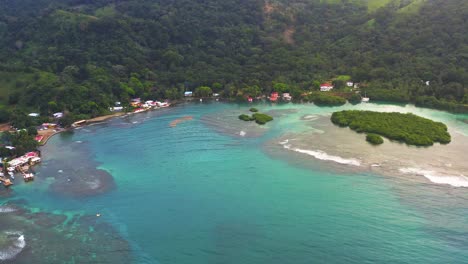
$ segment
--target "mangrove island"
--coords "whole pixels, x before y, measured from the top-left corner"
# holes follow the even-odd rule
[[[447,126],[441,122],[437,122],[409,113],[404,114],[395,112],[388,113],[368,111],[344,110],[345,111],[334,112],[331,117],[331,121],[336,125],[343,127],[348,127],[359,133],[368,133],[366,140],[373,144],[379,144],[383,143],[381,136],[394,140],[406,143],[407,145],[424,146],[430,146],[437,142],[445,144],[451,142],[451,137],[447,130]]]
[[[260,113],[258,113],[258,109],[254,108],[250,108],[252,109],[248,110],[255,113],[251,116],[244,114],[239,115],[238,119],[245,121],[254,121],[258,124],[262,125],[273,120],[273,117],[270,116],[266,114]]]

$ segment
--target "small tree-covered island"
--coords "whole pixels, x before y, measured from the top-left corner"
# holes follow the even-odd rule
[[[238,119],[245,121],[254,121],[258,124],[263,125],[273,120],[273,117],[270,116],[266,114],[260,113],[258,113],[258,109],[254,108],[250,108],[250,110],[249,111],[255,113],[251,116],[244,114],[239,115]]]
[[[447,126],[441,122],[437,122],[409,113],[404,114],[395,112],[388,113],[368,111],[348,110],[334,112],[331,117],[331,121],[335,124],[342,127],[347,127],[359,133],[368,133],[366,140],[372,144],[378,145],[383,143],[382,136],[392,140],[403,142],[409,145],[422,146],[430,146],[437,142],[443,144],[447,144],[451,142],[451,137],[447,130]]]

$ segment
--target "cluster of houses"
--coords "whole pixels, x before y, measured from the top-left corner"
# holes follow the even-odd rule
[[[162,102],[158,101],[148,100],[144,102],[139,98],[132,98],[130,102],[130,106],[134,108],[133,111],[135,113],[144,111],[153,108],[159,108],[166,107],[170,106],[170,103],[166,102]],[[123,111],[124,109],[120,102],[115,102],[115,106],[109,108],[110,111],[115,112]]]
[[[281,97],[278,92],[272,92],[268,98],[271,102],[276,102],[280,99],[284,101],[291,101],[292,98],[290,94],[288,93],[283,93],[282,92]]]
[[[280,100],[285,101],[287,102],[292,100],[292,96],[288,93],[282,93],[281,95],[277,92],[273,92],[268,96],[266,98],[271,102],[276,102]],[[320,91],[322,92],[326,92],[330,91],[334,89],[334,85],[330,82],[326,82],[321,84],[320,85]],[[346,86],[351,88],[358,89],[359,87],[359,83],[355,83],[351,81],[347,81]],[[246,98],[248,102],[253,102],[254,100],[255,99],[260,100],[264,98],[265,98],[265,96],[263,96],[255,98],[251,96],[247,96]],[[194,93],[191,91],[185,91],[184,93],[184,97],[193,97]],[[217,97],[220,95],[214,92],[213,97]]]
[[[184,97],[193,97],[194,95],[193,91],[185,91],[184,93]],[[218,97],[221,95],[218,93],[213,93],[212,96],[214,97]]]
[[[334,85],[332,83],[328,82],[324,83],[323,82],[320,86],[320,91],[324,92],[331,91],[333,88],[334,90]],[[359,87],[359,83],[354,83],[351,81],[347,81],[346,84],[347,87],[351,87],[355,89],[358,89]]]
[[[167,102],[162,102],[158,101],[148,100],[144,102],[139,98],[133,98],[135,99],[131,99],[130,106],[134,108],[133,111],[135,113],[143,112],[149,110],[149,109],[160,108],[169,107],[171,103]],[[116,105],[113,110],[112,108],[111,111],[120,111],[123,109],[120,105],[120,102],[116,102],[117,107]],[[116,110],[116,107],[118,109],[120,110]]]
[[[52,114],[53,118],[58,119],[62,118],[64,115],[64,113],[62,112],[56,112],[58,113],[54,113],[53,116]],[[41,115],[38,113],[32,112],[34,113],[29,113],[28,116],[31,117],[38,117]]]
[[[6,188],[7,187],[13,184],[12,181],[15,180],[15,173],[21,173],[23,177],[24,181],[29,181],[34,180],[34,174],[31,172],[29,172],[30,167],[36,164],[42,162],[38,152],[29,152],[24,155],[6,162],[6,163],[1,165],[2,167],[0,173],[0,180]],[[8,166],[5,168],[2,166]]]

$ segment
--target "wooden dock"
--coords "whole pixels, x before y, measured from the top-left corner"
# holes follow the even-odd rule
[[[21,166],[18,166],[17,169],[23,176],[24,181],[26,182],[34,180],[34,175],[33,173],[29,173],[24,170],[23,169]],[[29,166],[28,167],[29,169]]]

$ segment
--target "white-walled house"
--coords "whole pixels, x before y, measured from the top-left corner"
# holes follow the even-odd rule
[[[320,91],[329,91],[333,89],[335,87],[332,84],[328,83],[324,83],[320,85]]]
[[[61,118],[65,115],[61,112],[56,112],[58,113],[54,113],[53,116],[54,118],[59,119],[57,118]]]

